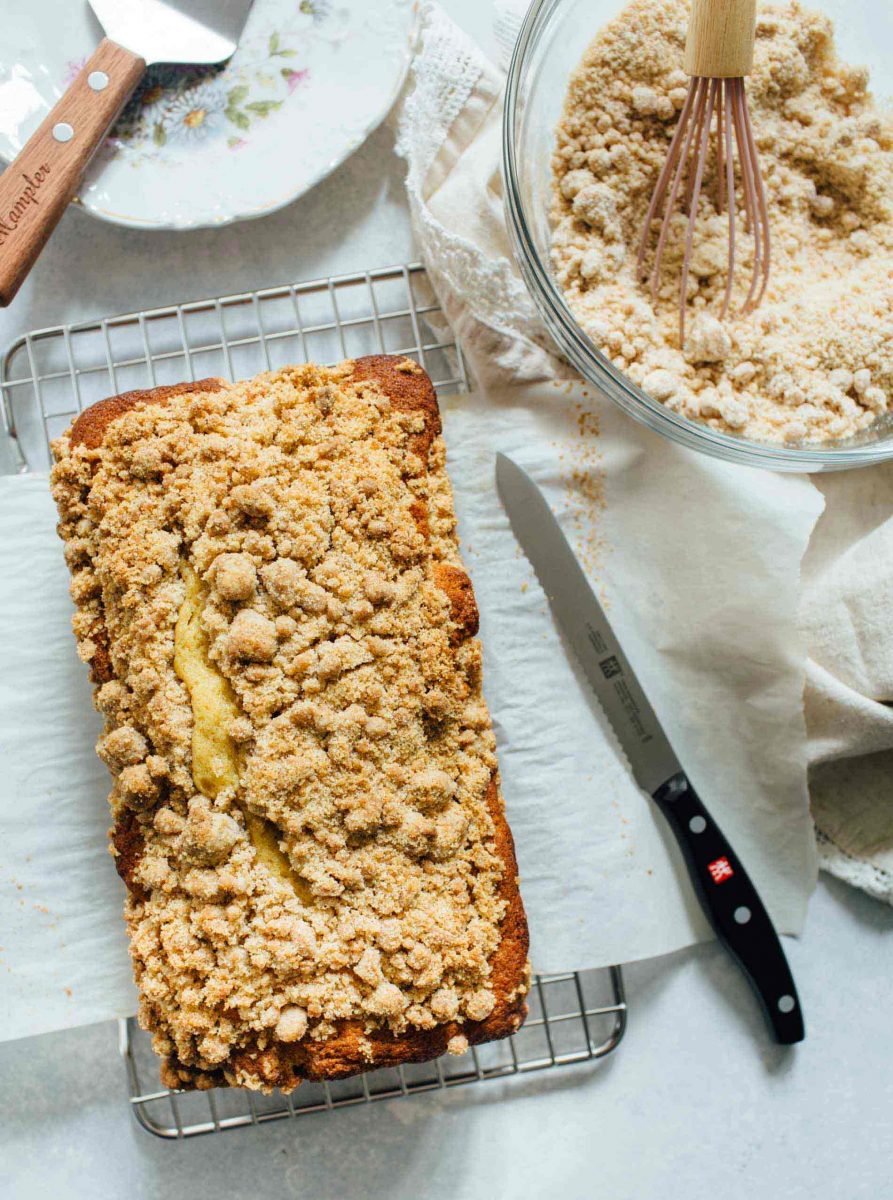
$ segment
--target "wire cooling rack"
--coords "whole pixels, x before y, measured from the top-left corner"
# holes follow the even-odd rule
[[[441,395],[469,390],[464,363],[420,264],[322,279],[34,331],[16,340],[5,353],[0,372],[3,420],[14,445],[17,470],[41,470],[50,466],[50,441],[63,432],[80,409],[113,393],[218,375],[234,380],[300,361],[334,362],[375,352],[412,356],[425,368]]]
[[[626,1006],[621,969],[613,966],[607,970],[536,976],[529,999],[530,1013],[523,1027],[510,1038],[471,1049],[460,1057],[445,1056],[432,1062],[382,1069],[333,1083],[303,1083],[290,1097],[277,1092],[267,1096],[237,1089],[217,1089],[205,1092],[174,1092],[161,1086],[158,1067],[149,1039],[132,1018],[119,1022],[119,1047],[127,1069],[131,1109],[139,1124],[161,1138],[183,1138],[435,1091],[491,1080],[507,1080],[543,1070],[591,1062],[610,1053],[622,1039],[626,1021]]]
[[[46,470],[51,462],[50,444],[85,406],[114,393],[212,375],[238,379],[290,363],[305,361],[333,362],[366,354],[387,353],[409,355],[425,368],[442,397],[469,390],[464,362],[420,264],[385,268],[34,331],[13,342],[0,362],[2,417],[13,455],[6,469],[22,472]],[[164,1088],[149,1038],[132,1019],[120,1021],[120,1051],[126,1068],[131,1108],[142,1127],[163,1138],[183,1138],[479,1082],[523,1076],[533,1072],[595,1061],[617,1048],[626,1028],[626,1004],[620,967],[536,977],[530,997],[530,1015],[520,1031],[508,1039],[424,1064],[379,1070],[340,1082],[302,1085],[292,1096],[260,1096],[237,1088],[185,1093]]]

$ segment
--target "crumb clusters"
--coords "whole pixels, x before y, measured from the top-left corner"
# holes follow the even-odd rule
[[[553,161],[553,264],[572,310],[590,337],[630,378],[667,407],[724,431],[768,441],[815,442],[846,438],[867,428],[889,410],[893,393],[893,121],[872,102],[866,70],[847,66],[836,58],[830,20],[797,4],[759,7],[754,71],[746,87],[767,190],[773,245],[771,287],[761,307],[748,318],[739,315],[752,267],[752,241],[739,232],[735,295],[730,316],[722,324],[717,318],[726,284],[728,217],[717,215],[715,155],[710,154],[696,226],[686,343],[679,345],[677,303],[686,218],[678,213],[668,246],[657,305],[636,277],[635,258],[647,206],[687,91],[688,80],[681,68],[689,8],[687,0],[635,0],[595,38],[570,82]]]
[[[396,1033],[452,1022],[484,1021],[495,1007],[490,968],[506,907],[501,890],[507,863],[494,841],[495,741],[480,689],[481,656],[470,584],[458,562],[453,509],[435,411],[400,409],[375,382],[354,380],[349,362],[338,369],[291,368],[231,387],[139,405],[109,424],[98,448],[61,438],[52,479],[78,612],[73,619],[81,656],[92,665],[106,727],[97,750],[114,775],[115,850],[130,888],[127,911],[142,1012],[160,1053],[200,1074],[224,1066],[231,1082],[252,1082],[239,1071],[237,1050],[331,1038],[345,1019]]]

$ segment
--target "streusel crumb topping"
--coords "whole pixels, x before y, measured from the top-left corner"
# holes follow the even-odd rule
[[[888,106],[874,99],[867,70],[838,58],[831,19],[799,3],[758,6],[754,68],[746,88],[770,213],[772,270],[765,301],[754,313],[745,306],[753,268],[753,241],[739,217],[736,241],[737,266],[730,313],[721,319],[728,278],[729,205],[719,202],[715,145],[704,158],[703,190],[694,227],[685,343],[680,344],[678,302],[688,223],[682,211],[685,182],[670,225],[656,301],[637,275],[637,250],[651,197],[686,99],[689,81],[682,68],[691,5],[688,0],[632,0],[595,37],[570,79],[552,161],[552,265],[572,312],[598,349],[655,400],[720,432],[793,445],[845,440],[890,419],[893,411],[893,120]],[[656,221],[645,267],[651,269],[659,225]]]
[[[107,722],[97,749],[114,776],[115,845],[131,871],[127,913],[143,1021],[156,1032],[156,1049],[200,1070],[214,1070],[249,1034],[254,1046],[330,1037],[339,1019],[359,1019],[367,1028],[428,1029],[447,1020],[484,1020],[495,1004],[488,980],[505,906],[498,893],[503,871],[486,797],[496,766],[493,731],[480,693],[480,645],[463,633],[442,572],[458,572],[452,500],[439,436],[426,446],[424,412],[399,410],[374,382],[354,380],[350,362],[339,368],[293,367],[232,387],[137,406],[109,424],[99,448],[60,439],[52,478],[77,608],[73,623],[84,661],[110,664],[95,699]]]

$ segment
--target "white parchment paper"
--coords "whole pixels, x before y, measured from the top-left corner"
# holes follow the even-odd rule
[[[0,858],[0,1038],[7,1039],[93,1022],[134,1011],[135,1001],[121,913],[124,891],[107,850],[109,774],[92,749],[102,723],[93,710],[86,668],[78,660],[70,627],[72,605],[68,595],[68,574],[55,528],[56,514],[45,476],[4,477],[0,483]]]
[[[618,633],[697,788],[741,855],[781,930],[799,932],[815,877],[815,850],[806,794],[806,748],[802,706],[804,651],[796,626],[800,560],[823,501],[809,481],[727,466],[683,450],[634,425],[608,404],[579,388],[545,384],[443,401],[444,421],[465,557],[481,608],[487,696],[496,725],[504,790],[518,850],[536,969],[550,971],[603,965],[666,953],[709,935],[661,819],[635,786],[596,703],[560,638],[532,570],[518,549],[494,489],[495,450],[515,456],[545,490],[605,601]],[[45,478],[0,478],[0,905],[4,914],[0,954],[0,1038],[12,1038],[130,1013],[135,1003],[120,913],[123,891],[106,850],[108,776],[92,751],[99,724],[92,710],[86,670],[77,660],[69,627],[68,581]]]

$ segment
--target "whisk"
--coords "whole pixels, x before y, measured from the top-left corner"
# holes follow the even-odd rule
[[[740,183],[744,226],[753,238],[753,276],[742,311],[751,313],[762,301],[769,281],[771,250],[767,200],[745,90],[745,78],[752,71],[756,20],[756,0],[693,0],[683,68],[691,78],[687,96],[647,213],[638,254],[639,278],[650,281],[652,299],[657,299],[666,247],[680,194],[687,217],[679,306],[681,343],[685,341],[687,297],[696,222],[711,142],[716,138],[716,211],[720,214],[728,208],[728,270],[720,319],[727,317],[732,299],[736,262],[737,189]],[[654,220],[663,213],[653,264],[649,270],[646,264]]]

